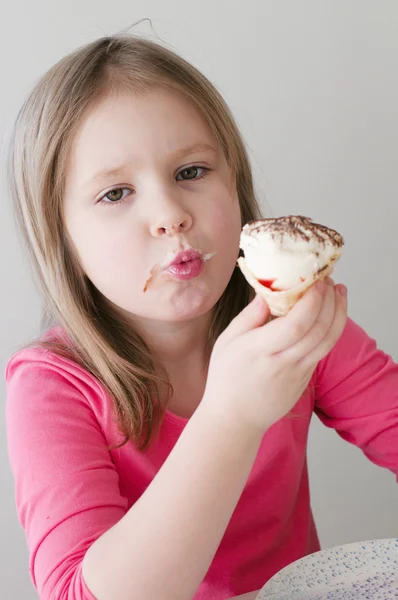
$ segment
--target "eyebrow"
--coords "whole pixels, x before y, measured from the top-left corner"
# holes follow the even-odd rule
[[[83,184],[84,188],[91,186],[102,181],[116,177],[126,172],[129,168],[127,163],[101,170],[96,173]],[[170,155],[171,159],[177,160],[181,157],[187,157],[193,154],[200,153],[216,153],[217,151],[215,147],[209,144],[203,143],[195,144],[177,150]]]

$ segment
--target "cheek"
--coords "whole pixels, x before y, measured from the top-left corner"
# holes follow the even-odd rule
[[[141,279],[144,275],[143,261],[139,259],[140,253],[136,236],[119,229],[114,232],[108,230],[104,231],[101,227],[93,227],[87,226],[83,228],[77,228],[71,233],[76,247],[81,265],[85,273],[97,288],[108,297],[112,290],[120,290],[134,277]]]
[[[241,228],[241,216],[239,204],[237,199],[232,200],[230,199],[224,206],[218,206],[216,209],[211,221],[212,235],[218,242],[218,246],[236,257],[239,252],[239,244]]]

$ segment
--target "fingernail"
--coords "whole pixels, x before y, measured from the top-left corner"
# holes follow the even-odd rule
[[[345,298],[347,297],[347,289],[344,285],[340,284],[337,289],[340,295]]]
[[[326,284],[325,283],[323,280],[317,280],[315,284],[316,289],[320,292],[323,292],[324,289]]]

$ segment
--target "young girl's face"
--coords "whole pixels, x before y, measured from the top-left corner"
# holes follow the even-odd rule
[[[65,224],[77,251],[83,269],[90,280],[107,299],[127,316],[167,321],[188,320],[208,312],[221,296],[232,274],[238,254],[241,223],[239,204],[229,168],[204,119],[190,103],[176,93],[160,90],[140,96],[120,92],[108,96],[87,115],[74,141],[69,158],[65,189]],[[209,260],[203,260],[203,256],[213,254]]]

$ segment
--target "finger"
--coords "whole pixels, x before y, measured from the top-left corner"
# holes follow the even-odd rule
[[[340,285],[336,287],[335,295],[336,308],[333,322],[327,334],[319,344],[308,354],[302,359],[301,363],[304,366],[316,365],[321,360],[330,352],[337,342],[342,334],[346,325],[347,317],[347,303],[346,288]],[[345,292],[341,293],[343,289]]]
[[[319,281],[307,290],[304,295],[290,311],[287,315],[274,320],[266,324],[267,337],[266,338],[266,350],[271,353],[277,353],[285,350],[295,344],[305,336],[311,328],[316,320],[321,309],[324,294],[327,286],[325,282]]]
[[[269,308],[265,300],[261,297],[257,295],[252,302],[241,311],[231,322],[222,335],[224,341],[232,339],[249,331],[255,328],[258,328],[266,323],[270,314]]]
[[[284,358],[295,358],[299,360],[311,352],[324,339],[333,323],[335,315],[336,299],[335,301],[336,294],[334,285],[332,279],[326,280],[326,290],[323,298],[323,302],[318,316],[313,325],[306,335],[297,343],[291,346],[283,352]]]

